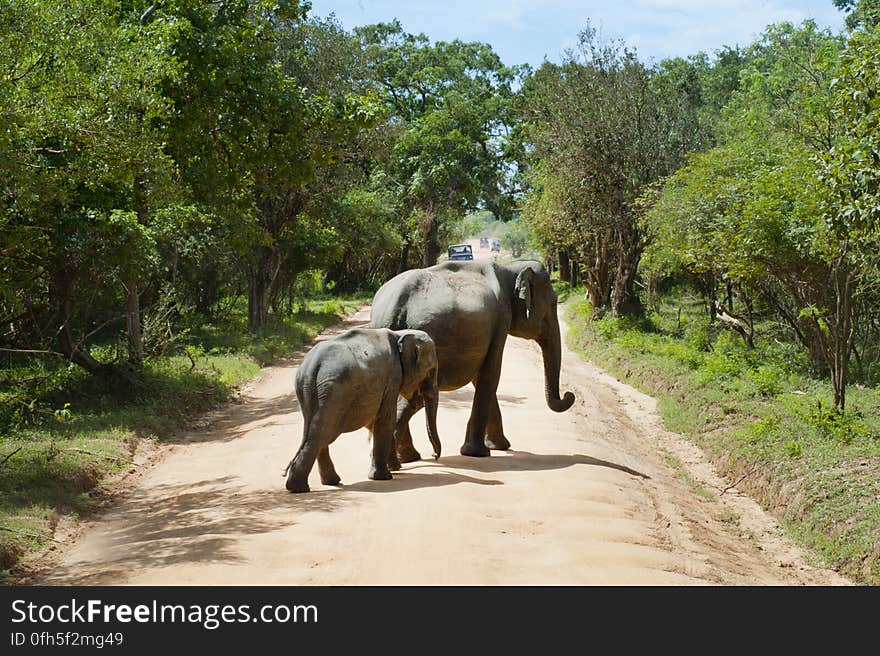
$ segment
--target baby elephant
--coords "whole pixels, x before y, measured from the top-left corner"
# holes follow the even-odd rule
[[[392,479],[388,465],[400,467],[393,455],[398,402],[403,406],[420,407],[424,402],[428,434],[437,459],[441,449],[436,427],[437,404],[439,398],[437,384],[438,363],[434,343],[427,333],[419,330],[367,329],[351,329],[335,338],[318,343],[307,353],[296,375],[296,392],[304,419],[303,439],[297,453],[288,465],[286,487],[290,492],[309,492],[308,477],[317,457],[322,484],[335,485],[341,481],[330,458],[329,447],[340,434],[367,427],[372,435],[372,462],[368,478],[375,480]]]

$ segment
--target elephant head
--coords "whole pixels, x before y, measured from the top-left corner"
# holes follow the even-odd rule
[[[424,403],[426,415],[426,426],[429,439],[434,449],[434,458],[440,458],[441,446],[436,426],[437,412],[439,400],[438,383],[438,361],[434,342],[425,332],[418,330],[399,331],[398,347],[400,354],[403,376],[400,395],[410,401],[411,411],[405,417],[405,421]]]
[[[559,381],[561,362],[561,339],[557,313],[557,297],[545,268],[539,262],[516,262],[508,266],[508,272],[514,280],[512,295],[512,318],[509,334],[536,341],[541,348],[543,357],[545,381],[545,396],[548,407],[555,412],[563,412],[570,408],[576,397],[569,391],[561,399],[559,392]]]

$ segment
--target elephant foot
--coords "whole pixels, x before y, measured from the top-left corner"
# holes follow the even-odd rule
[[[510,443],[504,435],[500,435],[491,438],[486,436],[485,441],[485,446],[493,450],[507,450],[511,447]]]
[[[372,480],[390,480],[393,478],[392,475],[388,469],[379,469],[372,467],[369,473],[368,478]]]
[[[388,469],[391,471],[399,471],[401,468],[401,463],[399,459],[397,454],[396,449],[393,448],[388,460]]]
[[[400,463],[404,463],[413,462],[421,460],[421,456],[417,450],[411,445],[406,445],[397,448],[397,453]]]
[[[289,492],[296,493],[305,493],[310,491],[310,487],[306,481],[300,481],[292,479],[288,479],[286,483],[286,488]]]
[[[465,442],[462,446],[460,450],[461,455],[476,457],[485,457],[490,456],[490,450],[482,443]]]
[[[338,486],[341,482],[341,478],[337,475],[332,475],[334,476],[321,477],[321,481],[323,485],[334,486]]]

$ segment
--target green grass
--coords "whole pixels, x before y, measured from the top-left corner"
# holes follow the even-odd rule
[[[699,302],[682,295],[668,297],[656,312],[639,321],[606,317],[591,322],[589,305],[577,294],[566,295],[565,315],[571,328],[569,345],[591,361],[655,397],[667,428],[690,438],[708,454],[720,472],[738,484],[780,520],[787,532],[815,554],[816,563],[834,568],[861,584],[880,585],[880,391],[875,387],[849,386],[845,414],[834,410],[830,382],[816,377],[800,347],[786,340],[775,325],[760,325],[756,350],[749,351],[738,336],[721,327],[710,326]]]
[[[191,419],[229,399],[234,390],[259,372],[260,368],[296,351],[321,331],[355,310],[369,297],[363,295],[340,299],[318,299],[303,303],[293,315],[273,320],[256,334],[248,331],[244,310],[235,307],[223,320],[211,323],[187,321],[181,331],[181,347],[173,357],[151,358],[128,385],[97,379],[77,367],[39,362],[0,370],[0,571],[8,569],[27,556],[47,545],[59,516],[81,516],[93,510],[101,498],[101,483],[131,467],[131,457],[141,440],[166,440]],[[109,358],[117,346],[111,345],[92,351],[95,356]]]
[[[695,494],[706,499],[712,498],[713,494],[700,484],[690,473],[679,458],[668,453],[664,455],[664,460],[680,479],[684,481]]]
[[[267,325],[254,334],[247,329],[246,310],[243,298],[222,318],[209,322],[192,318],[186,324],[186,337],[191,352],[197,355],[205,354],[212,356],[231,354],[238,356],[247,356],[263,366],[271,364],[281,357],[294,351],[310,340],[320,331],[371,298],[368,294],[357,294],[341,298],[335,297],[314,299],[301,303],[293,314],[282,319],[270,316]]]

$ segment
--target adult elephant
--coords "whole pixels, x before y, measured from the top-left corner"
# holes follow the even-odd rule
[[[511,445],[505,436],[496,392],[500,376],[504,346],[508,335],[534,340],[541,346],[544,365],[545,395],[548,407],[555,412],[565,412],[576,400],[570,391],[560,398],[559,383],[561,360],[561,341],[557,315],[557,298],[546,269],[538,261],[519,261],[501,265],[492,260],[446,262],[427,268],[406,271],[386,282],[373,297],[370,326],[397,330],[409,328],[425,331],[434,340],[438,361],[438,388],[444,391],[454,390],[473,382],[475,393],[461,454],[474,457],[489,456],[490,449],[507,450]],[[397,454],[400,462],[411,462],[421,457],[413,446],[407,420],[419,408],[403,399],[398,404]]]

